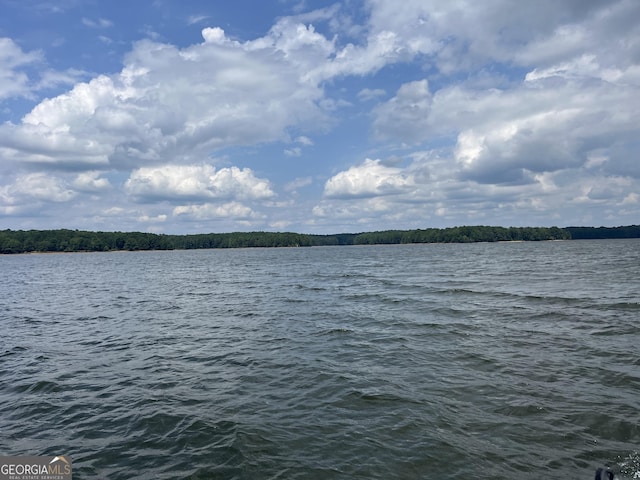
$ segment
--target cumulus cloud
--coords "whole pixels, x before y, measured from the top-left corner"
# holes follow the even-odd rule
[[[206,27],[201,31],[203,39],[207,43],[216,43],[221,44],[226,41],[225,33],[223,29],[218,27]]]
[[[212,204],[210,203],[197,205],[179,206],[174,208],[173,213],[174,216],[183,216],[194,219],[201,220],[221,218],[232,218],[237,220],[250,219],[256,217],[255,212],[249,207],[237,202],[229,202],[222,204]]]
[[[407,52],[401,40],[394,31],[384,30],[370,34],[365,45],[357,45],[350,43],[337,50],[330,61],[316,66],[309,72],[309,78],[323,80],[344,76],[359,75],[366,75],[377,72],[386,65],[409,59],[412,55]]]
[[[481,223],[518,225],[545,224],[574,207],[579,202],[572,197],[572,191],[563,188],[567,181],[565,171],[532,174],[528,183],[483,183],[459,176],[455,158],[440,157],[432,151],[412,152],[407,165],[390,167],[377,160],[369,160],[337,174],[326,183],[324,198],[312,209],[314,222],[351,225],[363,230],[379,229],[380,221],[389,228],[421,228],[425,225],[447,225],[465,223]],[[622,195],[625,189],[618,189],[615,194]],[[524,217],[520,213],[525,210],[528,216]],[[598,181],[605,182],[603,178],[598,176]]]
[[[390,28],[407,44],[425,35],[443,39],[435,48],[415,49],[437,64],[442,74],[463,70],[472,71],[497,62],[513,63],[525,67],[525,73],[516,73],[511,80],[487,76],[453,82],[431,93],[415,81],[403,84],[394,98],[374,108],[373,130],[377,138],[397,143],[457,141],[451,153],[457,163],[457,177],[488,184],[521,184],[534,182],[537,173],[593,166],[593,157],[608,158],[598,166],[604,174],[640,177],[640,165],[629,161],[640,121],[637,99],[640,94],[639,67],[631,58],[640,58],[640,42],[631,40],[639,27],[630,18],[640,19],[640,7],[624,0],[614,4],[594,2],[584,7],[543,3],[535,6],[548,13],[549,23],[537,12],[529,12],[530,7],[497,3],[489,6],[466,5],[471,9],[460,12],[457,6],[408,1],[395,11],[383,2],[372,2],[372,29]],[[624,45],[610,35],[615,25],[626,32]],[[469,12],[479,15],[473,26]],[[451,58],[447,58],[452,48],[458,53]]]
[[[77,175],[73,182],[75,189],[79,191],[90,192],[100,192],[111,188],[111,185],[108,179],[101,177],[100,178],[101,172],[95,171],[87,171],[89,172],[84,172]]]
[[[79,83],[69,92],[41,102],[18,124],[7,123],[0,126],[0,138],[5,158],[28,163],[45,163],[52,166],[95,169],[96,164],[124,170],[147,163],[165,163],[170,160],[188,163],[207,156],[214,149],[286,139],[286,128],[293,125],[301,129],[321,128],[326,122],[326,114],[318,104],[324,93],[319,85],[306,79],[306,68],[316,49],[320,58],[324,57],[331,43],[307,27],[292,25],[275,29],[266,37],[245,43],[228,40],[220,27],[203,29],[204,42],[183,49],[147,40],[137,43],[125,59],[125,67],[118,75],[101,75],[86,83]]]
[[[582,167],[592,163],[594,155],[610,155],[614,147],[632,142],[630,134],[640,122],[640,116],[631,99],[633,90],[625,87],[615,87],[607,82],[578,82],[571,80],[554,81],[553,87],[545,85],[524,86],[507,92],[495,90],[472,95],[468,92],[445,92],[435,100],[438,111],[432,120],[442,128],[454,128],[449,112],[467,109],[466,118],[458,124],[460,129],[457,138],[456,157],[463,174],[482,182],[497,182],[523,180],[522,171],[539,172]],[[617,160],[601,163],[601,167],[614,172],[625,167]],[[640,176],[640,166],[633,175]]]
[[[77,195],[62,179],[42,173],[32,173],[18,176],[12,184],[1,187],[0,192],[0,198],[5,205],[15,205],[31,201],[55,202],[56,203],[69,201]]]
[[[274,196],[268,181],[256,177],[250,169],[241,169],[237,167],[223,168],[217,171],[213,166],[206,164],[200,165],[167,165],[160,167],[147,167],[134,170],[125,184],[125,189],[127,193],[143,200],[174,199],[215,200],[228,200],[232,199],[249,200],[264,200]]]
[[[291,225],[291,218],[342,225],[420,227],[427,222],[546,223],[554,217],[576,225],[589,218],[637,218],[640,165],[637,161],[640,84],[640,3],[634,0],[542,1],[533,3],[414,0],[399,2],[367,0],[351,18],[347,3],[279,19],[264,36],[240,42],[215,25],[202,28],[200,42],[186,47],[146,39],[134,44],[119,73],[98,75],[85,82],[83,70],[30,74],[43,61],[40,52],[26,52],[10,39],[0,39],[0,100],[31,95],[41,89],[75,84],[68,92],[41,101],[19,121],[14,119],[0,124],[1,169],[12,180],[0,188],[0,202],[8,215],[21,205],[45,205],[102,197],[135,225],[182,219],[194,225],[206,219],[237,219],[250,225]],[[325,182],[322,199],[302,198],[316,189],[297,190],[336,170],[333,160],[348,164]],[[230,165],[246,161],[265,166],[215,168],[209,164],[214,154]],[[108,20],[85,18],[86,27],[107,28]],[[376,143],[366,144],[357,138],[368,129]],[[264,201],[273,199],[279,184],[285,193],[278,203]],[[251,153],[236,157],[237,146],[251,146]],[[254,170],[274,175],[275,183],[255,175]],[[324,163],[304,154],[310,146]],[[261,150],[262,145],[282,142],[272,150]],[[386,156],[394,157],[394,162],[366,159]],[[188,22],[203,22],[206,18],[192,17]],[[277,171],[284,164],[291,172]],[[345,131],[330,132],[337,125]]]
[[[619,44],[615,31],[637,29],[640,6],[632,0],[613,2],[606,0],[556,2],[552,0],[544,0],[534,3],[524,4],[501,0],[486,4],[465,0],[458,2],[441,2],[437,0],[406,0],[400,5],[382,0],[371,0],[370,28],[372,32],[393,31],[404,48],[414,53],[430,56],[442,72],[471,71],[492,62],[515,63],[522,65],[536,65],[544,67],[581,54],[585,49],[601,52],[611,51],[616,59],[629,58],[630,51],[637,51],[637,43]]]
[[[367,159],[361,164],[350,168],[335,175],[326,182],[324,192],[325,196],[329,198],[370,197],[376,196],[398,194],[414,187],[415,183],[414,178],[398,168],[385,166],[378,160]]]

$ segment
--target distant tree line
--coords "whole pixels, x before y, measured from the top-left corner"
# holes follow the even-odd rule
[[[104,251],[120,251],[190,249],[256,247],[278,247],[311,246],[310,236],[296,233],[248,232],[214,234],[170,235],[136,232],[97,232],[62,229],[58,230],[40,230],[18,231],[8,230],[0,231],[0,253],[53,252]]]
[[[566,230],[556,227],[513,227],[471,226],[452,227],[454,228],[436,229],[400,230],[364,233],[357,235],[354,239],[354,244],[391,244],[414,243],[460,243],[483,242],[512,241],[568,240],[572,237]]]
[[[571,239],[604,239],[627,238],[640,238],[640,225],[631,225],[633,226],[607,227],[569,227],[565,228],[571,235]]]
[[[222,248],[261,247],[291,247],[341,245],[429,243],[461,243],[482,242],[622,238],[640,238],[640,226],[630,226],[609,228],[603,227],[505,227],[483,226],[462,226],[450,228],[438,229],[394,230],[359,233],[347,233],[331,235],[315,235],[286,232],[251,232],[217,233],[189,235],[171,235],[135,232],[98,232],[62,229],[56,230],[0,230],[0,253],[107,251],[120,251]]]

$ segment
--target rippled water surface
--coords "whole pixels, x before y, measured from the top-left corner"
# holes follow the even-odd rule
[[[591,479],[597,465],[617,462],[624,478],[640,477],[640,240],[600,241],[217,250],[0,256],[0,455],[70,454],[74,463],[74,479],[276,479],[532,479],[536,478]]]

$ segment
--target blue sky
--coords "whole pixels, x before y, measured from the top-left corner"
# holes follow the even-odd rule
[[[474,225],[535,226],[640,224],[640,3],[635,0],[445,1],[428,0],[264,1],[82,1],[0,0],[0,229],[43,229],[56,228],[184,233],[260,230],[329,233]]]

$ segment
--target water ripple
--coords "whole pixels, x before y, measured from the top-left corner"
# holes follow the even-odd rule
[[[592,478],[596,465],[618,463],[622,479],[639,477],[640,407],[639,305],[640,251],[637,240],[605,242],[547,242],[526,244],[430,245],[294,249],[47,255],[0,257],[0,269],[12,280],[0,301],[0,321],[5,331],[0,358],[0,452],[17,455],[61,453],[73,456],[74,478],[145,479],[231,479]]]

